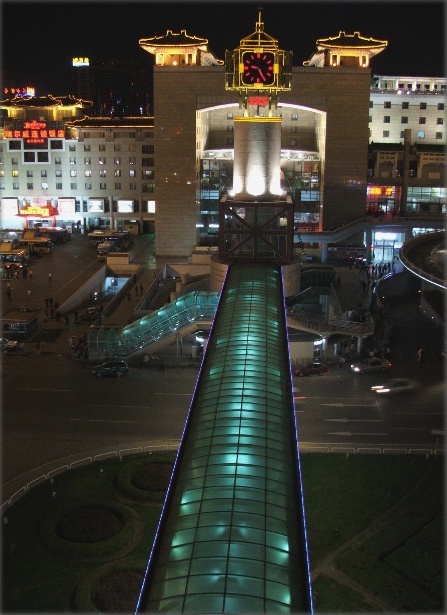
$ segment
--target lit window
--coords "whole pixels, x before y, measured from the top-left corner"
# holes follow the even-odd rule
[[[62,177],[62,170],[56,170],[55,172],[55,176],[58,177]]]
[[[114,170],[114,176],[117,177],[121,177],[121,170]]]
[[[41,185],[42,190],[47,190],[48,188],[48,183],[46,182],[42,182]]]
[[[86,170],[84,173],[85,177],[91,177],[92,173],[92,171],[90,170]]]
[[[91,190],[92,188],[92,184],[90,183],[85,183],[85,189],[87,190]]]
[[[135,170],[129,170],[129,177],[135,177],[135,172],[136,174]]]
[[[100,170],[99,172],[99,176],[102,177],[106,177],[106,170]]]
[[[100,165],[101,164],[102,166],[102,164],[106,164],[106,158],[102,157],[100,157],[98,161]]]
[[[129,164],[133,165],[136,164],[136,158],[134,157],[130,157],[129,160]]]
[[[118,165],[122,164],[121,163],[121,158],[117,157],[114,159],[114,163]]]
[[[69,162],[71,164],[76,164],[76,158],[74,157],[70,157]]]
[[[70,176],[72,177],[76,177],[77,175],[77,171],[75,170],[70,170]]]
[[[19,175],[19,174],[18,170],[13,170],[12,173],[12,177],[18,177]]]
[[[47,172],[46,170],[42,170],[41,173],[41,177],[47,177]]]

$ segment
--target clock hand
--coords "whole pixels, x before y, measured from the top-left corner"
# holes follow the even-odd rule
[[[261,69],[258,66],[258,71],[263,81],[267,80],[266,79]]]

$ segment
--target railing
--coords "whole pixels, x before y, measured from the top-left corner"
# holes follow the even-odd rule
[[[447,289],[446,281],[438,277],[415,265],[408,257],[410,251],[420,245],[422,245],[429,240],[438,240],[441,242],[445,240],[445,231],[440,232],[424,233],[408,240],[402,247],[399,252],[399,259],[406,268],[420,277],[445,290]]]
[[[288,326],[306,327],[305,328],[322,334],[326,334],[338,332],[342,332],[365,337],[374,333],[374,321],[369,313],[365,313],[365,320],[361,322],[355,320],[351,320],[344,316],[336,317],[331,317],[327,315],[306,315],[293,312],[289,309],[287,313]]]

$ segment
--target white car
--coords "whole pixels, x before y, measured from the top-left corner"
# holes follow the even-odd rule
[[[374,358],[368,358],[361,361],[351,364],[351,369],[353,372],[362,374],[365,373],[380,372],[378,371],[385,372],[391,368],[391,364],[389,361],[380,359],[381,358],[372,357]]]
[[[382,385],[378,385],[371,387],[371,390],[379,394],[392,394],[397,393],[408,392],[413,391],[419,388],[419,383],[415,381],[408,378],[395,378],[388,381]]]

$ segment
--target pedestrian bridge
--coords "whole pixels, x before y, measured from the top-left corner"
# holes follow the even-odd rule
[[[207,309],[216,311],[179,448],[161,517],[138,600],[137,612],[216,613],[285,613],[312,612],[312,606],[303,496],[288,344],[281,267],[258,264],[230,265],[216,309],[214,295],[207,295],[208,300],[200,311],[203,317]],[[172,317],[172,327],[178,327],[178,316]],[[173,306],[169,314],[179,313]]]

